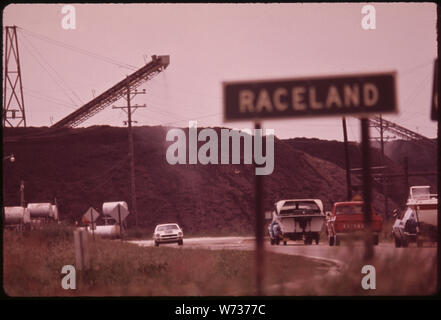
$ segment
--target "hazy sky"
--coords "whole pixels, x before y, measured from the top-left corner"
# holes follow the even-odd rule
[[[139,67],[154,54],[169,54],[171,59],[169,68],[151,81],[140,87],[147,89],[148,94],[137,96],[132,103],[147,104],[148,108],[138,109],[134,115],[137,125],[151,125],[188,126],[188,120],[198,120],[198,126],[225,126],[237,128],[251,128],[252,122],[222,123],[222,80],[264,79],[397,70],[398,114],[384,117],[429,137],[436,137],[436,123],[430,120],[430,107],[433,71],[433,62],[437,54],[436,29],[436,5],[432,3],[421,4],[396,3],[386,4],[374,3],[376,11],[376,30],[364,30],[361,26],[363,4],[190,4],[76,5],[76,30],[64,30],[61,25],[63,5],[9,5],[3,12],[3,26],[16,25],[21,28],[18,33],[26,112],[28,126],[49,126],[107,89],[134,71],[129,69],[54,44],[53,40],[115,60]],[[342,140],[341,118],[313,118],[264,121],[263,128],[273,128],[278,137],[314,137]],[[127,116],[122,111],[108,108],[85,122],[81,126],[100,124],[120,126]],[[349,140],[358,140],[360,131],[358,119],[349,118]],[[124,100],[115,104],[124,105]]]

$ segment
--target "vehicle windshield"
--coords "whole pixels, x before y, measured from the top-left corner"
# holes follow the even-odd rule
[[[360,203],[360,205],[351,205],[337,206],[336,209],[336,213],[337,215],[342,214],[363,214],[363,207]]]
[[[166,225],[158,226],[156,229],[156,231],[166,231],[173,230],[177,230],[180,228],[175,224],[169,224],[171,225]]]
[[[411,190],[411,194],[412,198],[417,199],[421,199],[425,200],[426,199],[430,199],[430,187],[412,187]]]
[[[283,214],[305,214],[316,213],[320,213],[320,209],[316,203],[312,201],[287,201],[282,208],[280,213]]]

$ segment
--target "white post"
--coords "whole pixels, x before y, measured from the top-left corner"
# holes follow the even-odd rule
[[[89,255],[88,248],[88,234],[85,229],[78,229],[74,231],[75,256],[76,264],[76,269],[80,271],[87,270],[89,269],[90,265]]]

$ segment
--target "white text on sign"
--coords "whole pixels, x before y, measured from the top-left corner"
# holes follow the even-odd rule
[[[291,100],[291,107],[295,110],[300,111],[308,109],[313,109],[313,110],[348,107],[356,107],[360,106],[360,102],[366,106],[373,106],[378,102],[379,94],[378,88],[373,83],[367,83],[362,86],[361,91],[359,85],[343,85],[343,94],[340,94],[336,86],[330,86],[324,97],[318,97],[316,88],[303,86],[294,87],[289,90],[283,87],[275,89],[272,95],[265,89],[261,89],[257,96],[250,90],[241,90],[239,94],[239,108],[241,113],[252,112],[260,112],[265,109],[269,112],[278,111],[284,111],[290,107],[288,100]]]

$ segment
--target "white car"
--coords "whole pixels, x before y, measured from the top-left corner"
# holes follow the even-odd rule
[[[155,246],[159,246],[160,243],[170,243],[177,242],[179,246],[180,245],[183,245],[183,231],[179,226],[179,225],[175,223],[171,223],[169,224],[161,224],[156,226],[153,236],[154,240]]]

